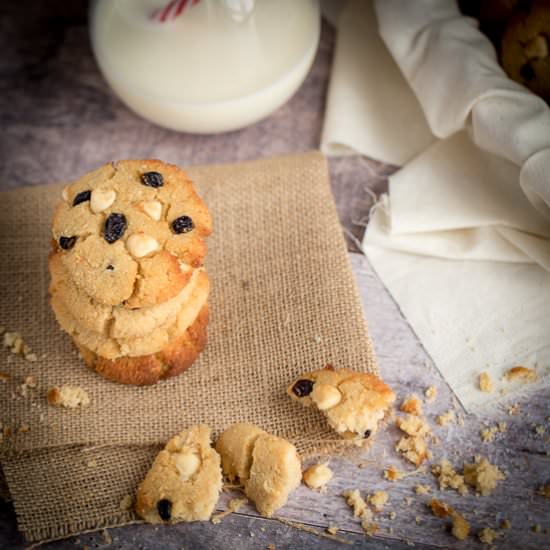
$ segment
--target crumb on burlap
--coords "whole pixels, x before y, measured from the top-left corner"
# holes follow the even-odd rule
[[[20,433],[25,433],[29,432],[30,428],[27,424],[23,424],[18,428],[17,432]]]
[[[356,489],[352,490],[347,490],[342,493],[342,495],[346,500],[347,504],[352,508],[354,516],[361,518],[361,526],[365,533],[370,536],[374,535],[378,529],[378,525],[372,521],[372,513],[364,499],[360,495],[359,490]]]
[[[431,470],[433,475],[437,478],[440,491],[442,489],[451,488],[457,491],[462,496],[468,494],[468,488],[465,483],[464,476],[456,472],[450,462],[446,459],[442,459],[439,464],[433,464]]]
[[[121,500],[119,504],[119,509],[122,511],[128,511],[132,509],[133,505],[133,499],[132,495],[128,494],[121,499]]]
[[[434,401],[437,395],[437,388],[434,386],[430,386],[425,390],[424,394],[426,397],[428,402],[430,402]]]
[[[485,372],[480,373],[478,380],[479,388],[482,392],[490,393],[492,392],[494,388],[492,380],[488,372],[484,371]]]
[[[10,377],[10,375],[6,373],[0,371],[0,382],[4,382],[8,380]]]
[[[537,495],[542,496],[546,498],[550,498],[550,483],[540,487],[536,492]]]
[[[437,424],[441,426],[445,426],[450,423],[456,423],[456,415],[455,411],[451,410],[448,410],[448,411],[442,414],[437,416],[436,419]]]
[[[501,470],[497,466],[492,464],[485,458],[477,455],[473,463],[464,463],[464,479],[466,483],[474,488],[479,495],[486,496],[490,495],[495,488],[498,481],[506,479],[506,477]]]
[[[234,498],[229,501],[227,510],[219,513],[212,516],[211,521],[213,524],[217,524],[221,523],[222,519],[231,514],[232,513],[236,513],[242,506],[248,502],[248,498]]]
[[[389,500],[389,496],[387,492],[381,490],[379,490],[368,496],[368,503],[373,507],[376,512],[380,512]]]
[[[535,370],[533,369],[521,366],[516,366],[507,370],[504,376],[505,380],[509,381],[518,380],[525,382],[533,381],[537,379],[537,375]]]
[[[417,416],[422,416],[422,402],[416,394],[411,394],[405,398],[400,407],[400,411],[411,414]]]
[[[423,495],[431,493],[431,487],[421,484],[417,484],[414,489],[415,493],[418,495]]]
[[[3,346],[9,349],[12,354],[19,355],[25,359],[30,362],[34,362],[38,359],[35,353],[33,353],[31,349],[24,341],[21,334],[17,332],[9,332],[3,331]]]
[[[64,385],[60,387],[54,387],[49,389],[47,398],[49,405],[67,408],[87,407],[90,403],[90,399],[88,393],[83,389],[78,386]]]
[[[91,459],[86,462],[86,466],[89,468],[93,468],[97,467],[98,464],[96,459]]]
[[[516,415],[520,412],[520,405],[519,403],[515,403],[507,407],[507,414],[511,416]]]
[[[495,531],[489,527],[485,527],[487,528],[483,528],[478,534],[478,537],[481,542],[481,543],[489,545],[493,544],[494,541],[498,538],[499,534]]]
[[[435,516],[443,518],[447,517],[451,517],[452,521],[452,533],[454,537],[460,540],[464,540],[468,536],[470,528],[469,524],[461,514],[455,511],[452,507],[445,503],[436,499],[432,499],[426,504],[430,508]]]

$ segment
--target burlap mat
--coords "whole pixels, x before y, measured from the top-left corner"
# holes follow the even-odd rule
[[[316,152],[234,165],[197,167],[188,170],[212,212],[216,228],[209,242],[207,267],[213,284],[208,349],[186,374],[151,387],[137,388],[109,383],[84,366],[54,320],[48,304],[47,256],[50,244],[51,213],[60,196],[60,184],[22,189],[0,195],[0,225],[1,229],[0,324],[21,334],[40,359],[33,364],[2,350],[2,371],[10,373],[10,380],[0,384],[0,420],[15,432],[2,445],[3,467],[22,530],[30,540],[51,538],[105,525],[120,525],[134,518],[118,509],[120,498],[133,490],[153,458],[151,447],[162,443],[184,427],[201,422],[211,425],[215,434],[235,421],[250,421],[269,431],[292,440],[304,455],[333,448],[339,445],[318,414],[290,402],[284,389],[298,373],[326,365],[376,371],[375,362],[332,196],[324,157]],[[63,410],[47,406],[45,395],[48,387],[65,383],[76,384],[88,390],[92,404],[84,410]],[[21,382],[31,374],[39,385],[21,396]],[[101,467],[88,468],[81,454],[91,452]],[[97,446],[94,451],[77,446]]]

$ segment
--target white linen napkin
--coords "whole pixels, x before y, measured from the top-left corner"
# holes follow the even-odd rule
[[[334,153],[346,134],[355,151],[388,162],[392,146],[402,155],[404,167],[390,178],[389,196],[384,196],[374,210],[365,235],[364,248],[372,264],[455,393],[469,411],[520,388],[502,377],[507,369],[519,364],[536,369],[540,386],[550,374],[550,225],[547,216],[550,210],[550,112],[545,103],[503,75],[489,41],[479,33],[473,20],[461,16],[453,0],[381,0],[375,3],[382,36],[407,80],[395,78],[388,69],[375,74],[363,51],[376,51],[377,66],[395,69],[394,61],[380,40],[370,2],[351,0],[339,19],[336,54],[323,135],[324,151]],[[488,371],[496,387],[491,396],[478,390],[478,374]],[[395,125],[393,139],[378,141],[378,129],[388,123]],[[426,139],[426,133],[406,121],[420,117],[437,138]],[[341,90],[356,89],[356,105],[345,104]],[[339,49],[361,33],[361,47]],[[400,122],[394,114],[406,106],[407,115]],[[401,102],[413,89],[416,101]]]

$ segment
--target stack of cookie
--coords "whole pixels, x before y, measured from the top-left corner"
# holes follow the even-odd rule
[[[108,379],[127,384],[152,384],[161,379],[179,374],[191,365],[205,346],[208,317],[209,280],[203,266],[206,250],[205,238],[211,233],[211,219],[208,210],[196,193],[190,180],[181,169],[157,160],[130,160],[107,164],[65,187],[62,202],[56,210],[53,223],[53,250],[49,258],[51,304],[59,324],[72,338],[86,363]]]

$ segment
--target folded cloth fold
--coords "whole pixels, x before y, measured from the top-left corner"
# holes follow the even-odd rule
[[[550,111],[542,100],[506,77],[498,64],[493,46],[479,31],[474,20],[461,15],[454,0],[374,0],[375,14],[370,3],[351,0],[339,19],[336,55],[323,135],[324,147],[342,140],[335,121],[351,121],[347,135],[354,139],[358,134],[354,127],[360,128],[363,139],[355,151],[391,163],[387,149],[411,153],[400,157],[405,166],[389,178],[389,195],[384,196],[373,211],[364,240],[366,254],[457,396],[469,410],[501,396],[499,390],[489,396],[478,389],[478,374],[488,370],[498,390],[515,389],[502,378],[505,370],[517,364],[533,367],[540,379],[550,374],[550,350],[547,314],[550,304]],[[362,98],[350,104],[339,91],[352,89]],[[421,119],[431,139],[425,139],[426,133],[407,121]],[[392,126],[392,142],[379,128]],[[376,52],[376,65],[362,61]]]

